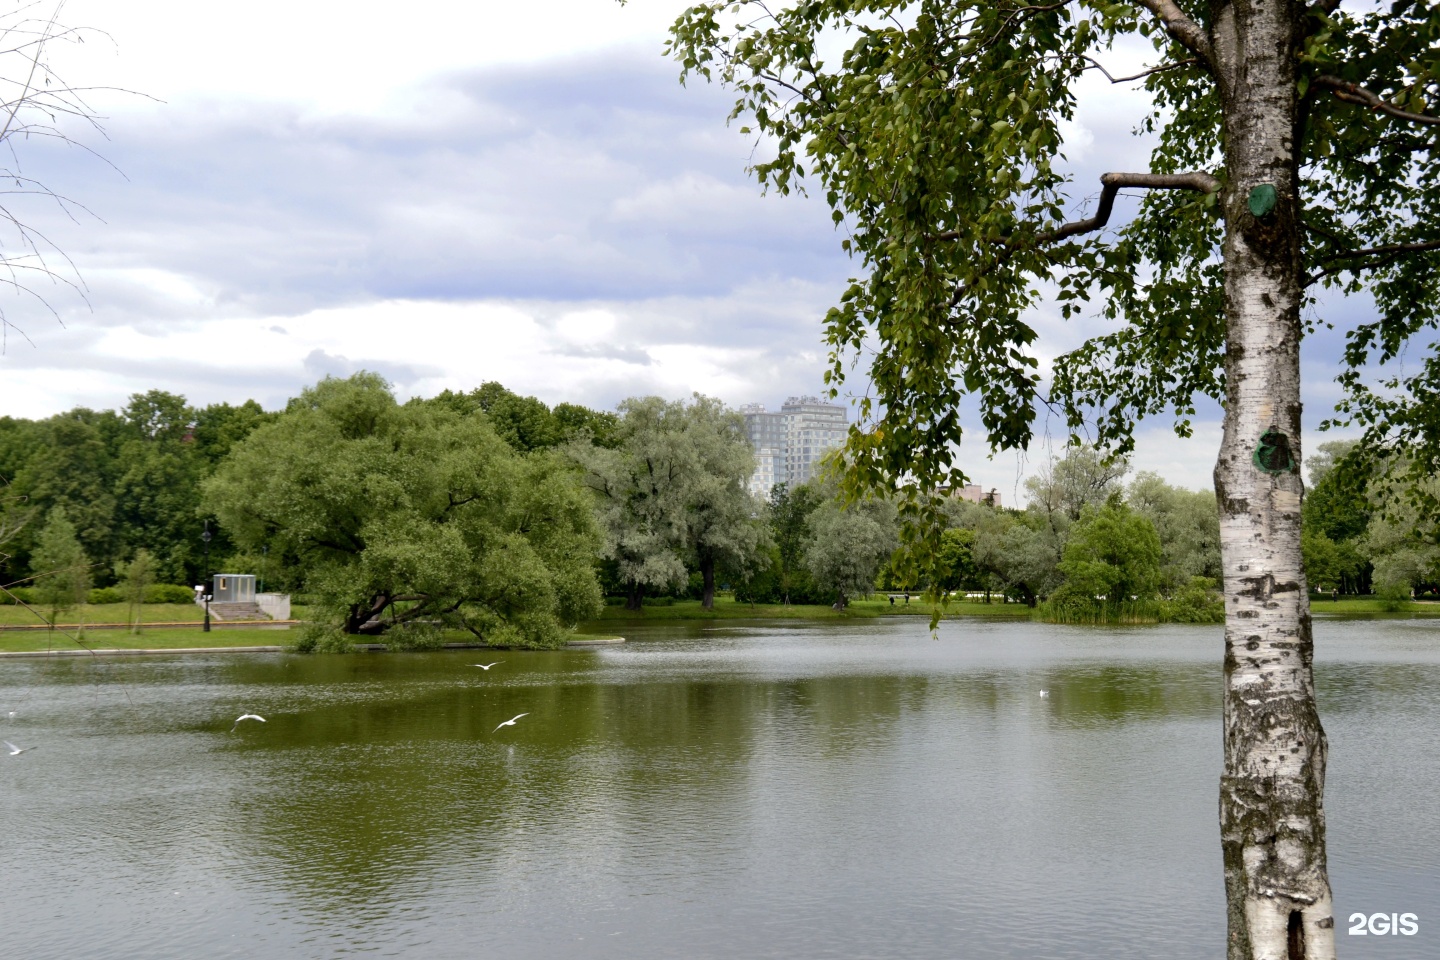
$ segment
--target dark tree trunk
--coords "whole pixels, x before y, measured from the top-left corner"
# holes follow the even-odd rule
[[[713,557],[702,557],[700,563],[703,584],[702,599],[702,607],[707,610],[713,609],[715,593],[715,578],[716,562]]]
[[[642,610],[644,588],[642,584],[637,581],[630,581],[627,587],[627,596],[625,609],[629,611],[638,611]]]

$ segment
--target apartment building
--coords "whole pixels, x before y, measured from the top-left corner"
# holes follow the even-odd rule
[[[765,497],[777,483],[800,484],[812,478],[825,454],[843,445],[848,427],[846,408],[811,396],[789,397],[778,412],[768,412],[762,404],[749,404],[742,407],[749,436],[756,453],[757,467],[749,485],[752,492]]]

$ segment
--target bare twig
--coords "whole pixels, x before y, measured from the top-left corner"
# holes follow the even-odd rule
[[[1340,100],[1368,107],[1373,110],[1401,119],[1416,123],[1431,125],[1440,125],[1440,117],[1407,111],[1392,104],[1370,90],[1332,75],[1323,75],[1313,78],[1312,86],[1330,90]]]
[[[1130,76],[1121,77],[1117,78],[1111,75],[1099,61],[1093,57],[1086,55],[1082,58],[1089,61],[1094,69],[1099,70],[1112,84],[1116,84],[1134,81],[1156,74],[1199,64],[1199,60],[1193,57],[1160,65]]]
[[[1101,229],[1108,224],[1116,194],[1123,188],[1164,189],[1183,189],[1212,194],[1220,189],[1222,182],[1207,172],[1197,171],[1180,174],[1108,173],[1101,176],[1102,194],[1095,216],[1062,225],[1055,229],[1036,234],[1014,234],[1000,241],[1001,251],[966,284],[958,284],[950,302],[951,308],[959,303],[974,282],[1006,263],[1015,252],[1024,247],[1044,246],[1081,234]],[[934,235],[931,239],[942,241],[956,239],[964,235],[959,231],[947,231]]]
[[[1327,277],[1347,270],[1356,271],[1382,267],[1394,262],[1406,253],[1440,250],[1440,240],[1383,245],[1344,252],[1328,258],[1322,262],[1327,267],[1303,278],[1301,287],[1307,287]],[[1371,262],[1355,264],[1354,259],[1378,258]]]

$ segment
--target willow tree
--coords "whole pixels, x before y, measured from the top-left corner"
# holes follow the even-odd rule
[[[1376,391],[1360,374],[1435,329],[1439,194],[1433,171],[1440,12],[1407,0],[1341,11],[1339,0],[1133,0],[802,0],[784,7],[745,0],[700,3],[674,25],[671,46],[688,74],[724,81],[738,93],[734,113],[776,150],[753,168],[764,186],[786,193],[807,176],[823,191],[861,269],[826,318],[833,388],[856,357],[868,357],[866,400],[848,442],[851,490],[905,488],[910,543],[925,547],[939,485],[966,482],[954,459],[964,402],[995,449],[1025,447],[1042,401],[1119,454],[1131,449],[1135,419],[1169,414],[1183,436],[1202,397],[1224,401],[1224,433],[1214,477],[1220,506],[1227,615],[1221,820],[1231,957],[1331,957],[1335,946],[1321,802],[1327,749],[1313,697],[1311,629],[1300,547],[1300,343],[1321,288],[1368,293],[1376,310],[1349,332],[1343,409],[1383,438],[1387,416],[1414,433],[1434,419],[1415,416],[1404,395],[1440,396],[1440,359]],[[1063,137],[1089,70],[1149,92],[1134,165],[1078,184],[1063,160]],[[1042,371],[1030,312],[1042,299],[1057,302],[1066,318],[1098,313],[1105,330]],[[1119,54],[1150,42],[1154,59],[1144,70],[1118,77]]]

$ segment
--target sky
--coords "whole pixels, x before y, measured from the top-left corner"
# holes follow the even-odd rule
[[[20,194],[0,197],[10,211],[45,235],[51,264],[80,287],[31,284],[45,299],[0,293],[8,328],[0,361],[0,415],[43,417],[74,407],[119,408],[134,393],[156,388],[183,394],[196,405],[253,398],[272,410],[323,376],[377,370],[403,399],[497,380],[518,393],[609,409],[628,396],[656,394],[677,400],[697,391],[736,405],[823,392],[822,317],[853,273],[822,201],[762,194],[744,170],[757,145],[725,120],[732,100],[718,87],[678,83],[678,66],[661,54],[668,25],[692,0],[411,1],[402,7],[354,0],[219,5],[169,0],[68,0],[61,20],[94,29],[83,43],[53,48],[52,63],[70,85],[118,88],[89,95],[104,132],[67,128],[85,148],[31,139],[14,146],[22,170],[73,202],[63,205]],[[1106,169],[1137,169],[1147,150],[1131,131],[1144,112],[1144,98],[1094,77],[1066,140],[1082,184]],[[1190,488],[1207,487],[1220,437],[1218,408],[1203,410],[1192,439],[1179,440],[1164,419],[1141,425],[1135,464]],[[984,448],[963,458],[975,479],[1013,502],[1043,451],[987,457]],[[1307,428],[1319,422],[1332,400],[1338,333],[1306,341]],[[1042,308],[1033,317],[1048,358],[1098,331]],[[1040,423],[1041,440],[1063,441],[1063,425]],[[1139,64],[1139,53],[1120,51],[1111,67]],[[1077,201],[1099,191],[1077,186]]]

